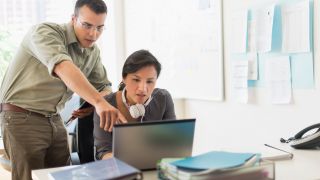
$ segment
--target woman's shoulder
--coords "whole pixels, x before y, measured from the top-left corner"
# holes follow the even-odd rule
[[[104,99],[110,103],[110,104],[114,105],[114,104],[116,101],[116,92],[113,92],[109,94],[105,96],[104,95]]]
[[[159,97],[167,97],[167,96],[171,97],[171,96],[168,90],[159,88],[155,88],[152,94],[153,99],[154,98]]]

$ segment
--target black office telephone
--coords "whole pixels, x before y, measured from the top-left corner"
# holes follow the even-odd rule
[[[290,145],[294,148],[299,149],[315,149],[320,148],[320,123],[309,126],[297,133],[294,137],[290,137],[290,138],[286,140],[282,138],[281,137],[280,142],[285,143],[289,143],[290,141]],[[306,134],[312,130],[314,130],[317,129],[314,133],[310,134]]]

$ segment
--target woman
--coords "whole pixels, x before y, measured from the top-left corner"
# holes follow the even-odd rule
[[[133,122],[139,122],[155,120],[176,119],[173,101],[168,91],[164,89],[155,88],[155,86],[161,70],[161,65],[153,55],[148,50],[139,50],[130,55],[127,59],[123,67],[122,74],[122,81],[119,86],[119,90],[106,96],[105,98],[110,104],[119,109],[119,110],[124,116],[128,123]],[[104,131],[99,125],[100,122],[99,117],[95,112],[94,117],[94,141],[96,149],[96,159],[106,159],[112,156],[112,133]]]

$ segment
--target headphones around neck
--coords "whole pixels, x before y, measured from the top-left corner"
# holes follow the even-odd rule
[[[143,104],[139,104],[131,105],[131,106],[127,103],[126,99],[125,94],[126,89],[124,88],[122,92],[122,100],[125,105],[126,105],[129,110],[130,114],[133,118],[137,118],[141,116],[142,117],[146,114],[145,113],[145,107],[149,104],[152,99],[152,97],[150,96],[147,101]],[[143,119],[141,118],[141,120]]]

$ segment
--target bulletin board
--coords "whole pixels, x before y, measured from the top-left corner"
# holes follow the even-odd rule
[[[222,4],[221,0],[136,0],[125,0],[124,2],[126,53],[127,56],[133,52],[140,49],[146,49],[156,56],[162,65],[162,70],[157,83],[157,87],[168,89],[174,98],[180,98],[210,100],[215,100],[219,101],[223,100],[223,77],[222,14]]]
[[[266,84],[265,80],[264,73],[265,62],[268,58],[281,55],[287,55],[290,57],[291,73],[291,77],[292,89],[314,89],[314,53],[313,55],[314,47],[314,41],[313,43],[314,36],[313,32],[314,24],[314,14],[313,7],[314,9],[313,0],[308,0],[310,9],[309,14],[309,27],[310,47],[310,51],[302,53],[285,53],[281,52],[281,48],[282,42],[281,40],[283,35],[281,23],[281,6],[283,5],[290,4],[303,1],[304,0],[279,0],[276,4],[274,13],[274,17],[272,33],[272,48],[270,52],[266,53],[258,53],[259,65],[259,79],[256,81],[248,81],[248,85],[251,87],[264,87]]]

